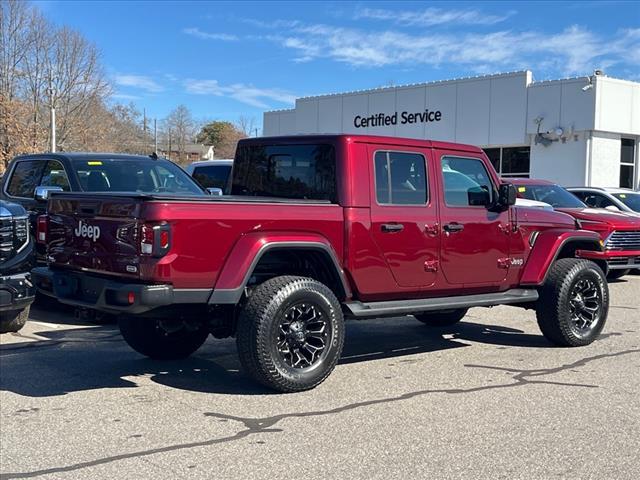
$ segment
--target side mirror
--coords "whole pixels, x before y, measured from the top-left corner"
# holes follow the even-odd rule
[[[608,205],[610,206],[606,206],[605,209],[616,212],[620,212],[620,210],[617,206],[613,205]]]
[[[488,190],[478,187],[474,187],[467,190],[468,200],[468,204],[471,206],[488,206],[490,203],[490,195]]]
[[[213,187],[209,187],[205,190],[211,195],[218,196],[222,196],[223,194],[223,190],[220,188]]]
[[[50,193],[55,192],[61,192],[65,191],[60,187],[56,186],[36,186],[34,193],[34,200],[41,202],[45,202],[49,199]]]
[[[516,188],[513,184],[509,183],[503,183],[499,185],[498,197],[498,201],[499,205],[506,209],[510,206],[515,205],[517,196]]]

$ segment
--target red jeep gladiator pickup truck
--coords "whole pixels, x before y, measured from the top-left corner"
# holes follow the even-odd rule
[[[564,213],[513,206],[517,194],[512,184],[502,183],[480,148],[450,143],[358,135],[327,135],[245,139],[239,143],[226,197],[178,193],[164,187],[152,188],[154,179],[146,179],[147,193],[54,193],[48,203],[48,216],[38,220],[38,238],[48,243],[48,267],[35,268],[33,276],[40,291],[56,296],[63,303],[119,314],[120,332],[132,348],[148,357],[166,359],[185,357],[196,351],[211,333],[216,337],[235,336],[241,364],[251,377],[271,388],[287,392],[313,388],[329,376],[340,356],[345,336],[344,319],[412,315],[429,326],[449,325],[461,320],[470,307],[510,304],[535,309],[542,334],[555,344],[567,346],[588,345],[600,334],[608,315],[609,295],[605,276],[607,264],[580,258],[583,252],[602,250],[597,233],[578,229],[575,220]],[[130,173],[143,179],[146,169],[139,166]]]

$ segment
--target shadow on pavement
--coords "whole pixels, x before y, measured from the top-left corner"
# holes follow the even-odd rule
[[[210,339],[193,357],[179,361],[163,362],[143,358],[127,346],[114,325],[46,331],[37,333],[48,340],[4,345],[0,349],[0,390],[9,391],[25,396],[38,397],[62,395],[72,392],[111,388],[133,388],[137,386],[136,377],[146,377],[159,384],[183,390],[208,393],[249,395],[274,393],[255,383],[241,373],[233,339],[218,340]],[[340,364],[348,364],[416,354],[437,352],[470,345],[464,342],[477,342],[508,347],[545,348],[551,345],[540,335],[531,335],[516,329],[463,322],[448,328],[430,328],[409,317],[348,322],[345,346]]]

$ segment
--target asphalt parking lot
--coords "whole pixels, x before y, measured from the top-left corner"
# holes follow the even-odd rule
[[[128,348],[113,325],[83,325],[68,313],[33,309],[31,321],[20,334],[2,335],[0,350],[0,478],[86,479],[91,478],[252,478],[551,478],[638,479],[640,470],[640,276],[629,276],[611,285],[612,307],[603,336],[591,346],[573,349],[552,348],[538,332],[534,314],[516,308],[472,309],[463,323],[448,329],[430,329],[410,317],[348,323],[346,348],[340,364],[327,381],[315,390],[297,394],[273,394],[256,386],[240,372],[233,340],[210,340],[190,359],[177,362],[157,362],[145,359]]]

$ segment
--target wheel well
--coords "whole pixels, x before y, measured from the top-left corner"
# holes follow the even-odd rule
[[[283,275],[294,275],[312,278],[322,283],[332,290],[338,299],[342,302],[346,297],[346,293],[338,268],[329,253],[319,248],[296,248],[284,247],[272,249],[263,254],[251,274],[247,287],[256,286],[271,278]]]
[[[579,240],[566,243],[562,246],[558,254],[557,259],[566,258],[576,258],[576,250],[601,251],[600,245],[597,242],[586,240]],[[591,260],[600,267],[606,275],[608,268],[606,261],[598,260]]]

